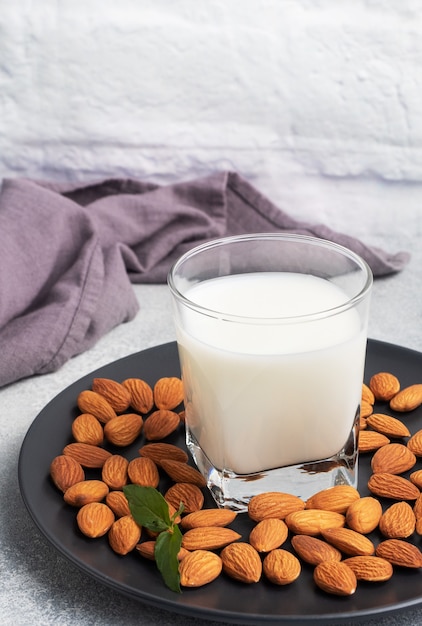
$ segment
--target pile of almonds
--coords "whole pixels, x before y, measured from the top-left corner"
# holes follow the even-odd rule
[[[188,455],[184,449],[169,442],[162,441],[184,426],[182,381],[178,377],[160,378],[153,387],[140,378],[132,378],[119,382],[104,378],[94,378],[91,389],[82,391],[77,398],[79,413],[72,423],[72,440],[51,463],[50,474],[54,484],[62,493],[65,504],[75,507],[78,527],[85,536],[96,538],[107,535],[111,549],[122,556],[136,550],[144,558],[154,560],[155,534],[137,525],[131,514],[122,488],[129,483],[158,488],[162,477],[166,477],[170,484],[163,493],[172,515],[184,503],[184,512],[178,522],[183,536],[179,559],[180,582],[183,587],[198,587],[211,582],[222,573],[244,583],[256,583],[263,577],[277,585],[288,585],[299,577],[304,563],[312,566],[314,583],[329,594],[346,595],[354,593],[360,580],[372,582],[385,581],[391,578],[394,567],[417,569],[422,567],[422,552],[415,542],[422,533],[422,469],[415,469],[422,456],[422,429],[412,434],[402,420],[384,413],[374,413],[374,403],[384,403],[397,413],[411,412],[422,404],[422,383],[400,389],[400,381],[391,373],[379,372],[363,385],[359,447],[361,454],[372,454],[371,463],[372,472],[367,485],[371,495],[363,496],[351,485],[338,485],[315,494],[306,501],[294,495],[281,492],[267,492],[255,496],[250,500],[247,516],[253,526],[246,538],[230,527],[239,513],[225,509],[204,508],[205,480],[198,470],[188,464]],[[130,460],[122,454],[124,448],[137,442],[142,443],[137,456]],[[374,530],[383,538],[376,542],[369,537]]]

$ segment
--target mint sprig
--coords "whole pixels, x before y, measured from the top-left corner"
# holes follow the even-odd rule
[[[183,503],[180,503],[179,509],[170,517],[168,504],[160,492],[152,487],[144,487],[134,484],[125,486],[123,490],[128,501],[130,511],[136,522],[152,531],[159,533],[156,539],[154,554],[157,566],[165,583],[172,591],[181,593],[178,555],[182,540],[182,534],[175,520],[183,511]]]

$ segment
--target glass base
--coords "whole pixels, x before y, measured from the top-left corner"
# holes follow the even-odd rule
[[[273,469],[266,471],[244,475],[238,475],[228,470],[220,470],[214,467],[197,442],[190,431],[186,427],[186,443],[199,470],[206,479],[208,487],[218,507],[243,512],[247,511],[248,503],[253,496],[264,492],[275,491],[288,493],[298,496],[306,501],[310,497],[319,491],[337,485],[350,485],[357,488],[358,476],[358,432],[359,422],[357,418],[348,440],[342,450],[331,458]]]

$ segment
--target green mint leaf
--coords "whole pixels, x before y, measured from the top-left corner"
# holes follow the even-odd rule
[[[130,510],[133,517],[138,524],[156,532],[161,532],[166,530],[170,527],[172,523],[170,519],[168,504],[159,491],[152,487],[144,487],[132,484],[128,485],[123,488],[124,493],[128,501]]]
[[[176,524],[171,530],[161,532],[156,539],[155,550],[154,554],[157,566],[161,574],[166,585],[173,591],[181,593],[178,554],[180,550],[182,539],[182,535],[179,528]]]

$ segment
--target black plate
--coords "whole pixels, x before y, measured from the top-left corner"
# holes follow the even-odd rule
[[[22,496],[30,514],[37,526],[58,551],[84,571],[102,583],[130,597],[177,613],[220,621],[245,624],[310,624],[316,621],[338,624],[346,620],[360,620],[417,605],[422,601],[422,582],[420,572],[397,569],[392,579],[385,583],[361,583],[353,596],[345,598],[325,594],[317,589],[312,580],[312,568],[304,565],[300,578],[294,583],[285,587],[278,587],[262,581],[254,585],[241,584],[222,575],[214,582],[201,588],[184,590],[182,594],[176,594],[165,587],[153,563],[145,560],[135,552],[123,557],[116,555],[109,547],[106,538],[93,540],[82,537],[75,524],[75,510],[65,504],[49,477],[49,468],[52,458],[60,453],[65,445],[71,441],[71,422],[77,414],[76,397],[81,390],[89,388],[94,377],[106,377],[121,381],[129,377],[141,377],[151,384],[163,376],[180,376],[176,343],[169,343],[134,354],[103,367],[77,381],[62,392],[43,409],[31,426],[22,445],[19,462],[19,479]],[[365,380],[378,371],[389,371],[397,375],[403,386],[422,381],[422,353],[369,339],[368,347]],[[370,457],[362,454],[359,466],[359,488],[362,495],[368,495],[366,485],[370,472]],[[422,407],[403,417],[412,433],[422,428]],[[243,513],[232,526],[246,537],[252,525]],[[182,428],[166,440],[184,446],[184,433]],[[125,450],[126,457],[132,458],[138,455],[141,440]],[[211,498],[206,494],[206,506],[213,506]],[[378,405],[377,412],[386,411],[386,406]],[[373,539],[377,542],[382,538],[373,534]],[[420,546],[420,537],[415,540]]]

